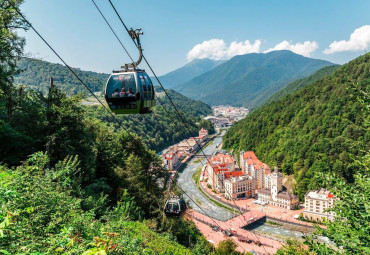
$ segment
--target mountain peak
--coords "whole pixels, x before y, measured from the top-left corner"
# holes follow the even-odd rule
[[[267,99],[274,93],[283,88],[292,81],[310,75],[320,69],[333,64],[327,61],[314,59],[299,55],[287,50],[282,50],[265,53],[253,53],[235,56],[229,60],[224,62],[213,69],[183,84],[181,84],[175,88],[181,93],[192,98],[200,100],[212,105],[227,104],[237,106],[243,106],[252,108],[257,106]],[[224,95],[227,90],[228,96]]]
[[[218,60],[213,60],[206,58],[201,59],[194,59],[182,67],[175,70],[164,75],[159,77],[163,86],[167,88],[171,88],[175,87],[180,84],[187,82],[190,80],[211,70],[218,65],[224,61]]]

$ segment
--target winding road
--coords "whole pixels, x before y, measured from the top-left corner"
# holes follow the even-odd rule
[[[218,206],[214,204],[199,191],[192,179],[192,176],[196,170],[203,166],[208,161],[203,157],[202,162],[194,163],[198,158],[193,158],[188,164],[187,166],[180,175],[177,182],[186,193],[184,194],[184,198],[188,205],[198,212],[206,215],[210,217],[218,220],[225,221],[237,215],[224,208]],[[214,139],[212,143],[205,148],[203,150],[206,155],[211,155],[217,150],[217,146],[222,142],[222,137],[225,132],[222,133],[222,134]],[[193,201],[189,200],[189,195],[190,196]],[[195,200],[196,204],[192,202]],[[203,154],[200,151],[199,154]]]

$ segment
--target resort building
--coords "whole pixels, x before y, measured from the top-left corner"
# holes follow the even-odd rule
[[[241,151],[240,154],[240,167],[245,174],[254,177],[254,178],[256,182],[254,187],[258,190],[265,187],[265,176],[271,173],[270,167],[266,164],[261,162],[256,156],[253,151],[246,151],[248,152]]]
[[[298,204],[298,197],[286,191],[282,191],[282,175],[278,171],[277,165],[274,168],[274,172],[270,175],[268,185],[266,183],[264,188],[258,190],[258,200],[272,205],[277,206],[291,210]]]
[[[193,138],[189,138],[191,139],[184,140],[177,144],[176,146],[177,150],[185,154],[190,154],[196,152],[199,148],[198,142]]]
[[[162,155],[164,163],[164,167],[169,170],[171,171],[173,170],[175,166],[178,162],[181,157],[181,153],[175,148],[174,147],[170,147],[168,151],[164,154]]]
[[[230,178],[226,178],[225,182],[225,193],[224,195],[226,199],[233,200],[240,198],[247,197],[245,198],[253,197],[255,194],[255,190],[253,178],[244,174],[243,174],[239,176],[234,176]],[[235,172],[240,172],[242,173],[242,171],[237,171]]]
[[[209,137],[208,130],[207,130],[203,128],[201,128],[200,132],[199,130],[199,134],[198,138],[201,142],[205,142]]]
[[[304,218],[305,218],[312,221],[321,221],[325,218],[331,221],[334,219],[335,213],[333,212],[328,212],[325,210],[333,206],[335,199],[333,195],[328,190],[324,189],[319,189],[321,190],[309,191],[305,194],[305,210],[303,214]]]
[[[176,145],[177,150],[185,154],[191,154],[197,152],[201,145],[202,147],[204,144],[208,139],[208,130],[206,130],[202,128],[199,132],[199,136],[197,137],[191,137],[188,139],[182,141]]]
[[[212,157],[209,159],[209,163],[207,163],[205,170],[208,174],[208,179],[207,183],[215,190],[218,192],[224,192],[224,183],[225,179],[230,173],[235,171],[235,161],[232,155],[225,154],[221,153],[216,154],[218,155]],[[240,174],[244,174],[241,172],[240,170]]]

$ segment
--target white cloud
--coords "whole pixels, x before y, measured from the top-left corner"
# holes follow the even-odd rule
[[[304,43],[300,43],[292,44],[285,40],[278,44],[273,47],[266,50],[263,52],[266,53],[271,51],[280,50],[289,50],[297,54],[303,55],[304,56],[309,57],[311,53],[315,51],[318,47],[318,43],[315,41],[305,41]]]
[[[340,41],[335,41],[330,44],[328,48],[323,51],[324,54],[332,54],[337,52],[350,51],[361,51],[367,49],[370,45],[370,25],[365,25],[361,27],[354,30],[354,32],[350,35],[350,39],[347,41],[344,40]]]
[[[200,59],[205,58],[209,58],[215,60],[228,59],[236,55],[240,55],[250,53],[258,53],[260,49],[261,41],[257,40],[252,44],[248,39],[244,42],[237,42],[235,41],[231,43],[229,47],[226,44],[222,39],[210,39],[212,40],[205,41],[195,46],[188,52],[187,56],[187,60],[190,61],[197,58]]]

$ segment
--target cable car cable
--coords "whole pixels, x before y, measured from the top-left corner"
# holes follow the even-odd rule
[[[91,90],[81,79],[74,71],[64,60],[54,49],[44,38],[33,26],[15,6],[8,0],[7,0],[8,2],[22,18],[31,28],[42,40],[53,52],[65,65],[87,90],[95,97],[98,101],[110,114],[114,119],[118,121],[118,120],[108,109],[100,100]],[[205,212],[201,209],[205,214],[209,217],[206,212]],[[126,131],[130,136],[130,134],[126,129]],[[213,221],[217,224],[218,226],[217,222]],[[197,205],[201,208],[198,204]],[[190,197],[189,198],[192,200]]]
[[[143,56],[149,67],[159,83],[171,103],[180,117],[182,119],[180,119],[186,126],[190,134],[192,133],[187,123],[184,119],[182,115],[180,113],[170,97],[167,93],[167,92],[162,85],[151,67],[150,68],[149,64],[145,58],[145,56]],[[122,46],[131,59],[132,59],[130,55],[126,50],[121,41],[117,36],[113,29],[99,8],[95,3],[94,0],[92,0],[95,6],[98,10],[101,15],[110,28],[111,30],[119,41]],[[124,23],[111,1],[109,1],[111,4],[116,13],[119,17],[120,20],[123,24],[127,32],[129,33],[129,31],[127,27]],[[163,104],[157,95],[155,95],[157,99],[168,115],[169,113],[166,108]],[[208,159],[203,151],[201,147],[196,140],[195,140],[198,146],[200,147],[203,154],[209,163],[210,163]],[[234,202],[235,205],[238,209],[240,213],[241,215],[242,213],[238,207]],[[137,47],[137,43],[133,40],[133,41]],[[190,147],[190,143],[186,140],[186,141]],[[204,167],[205,166],[202,161],[201,163]],[[211,164],[210,164],[212,168],[213,168]]]
[[[172,105],[184,124],[188,130],[191,135],[191,133],[190,128],[177,108],[170,97],[169,96],[167,92],[158,78],[156,74],[149,63],[144,54],[143,53],[143,58],[151,71],[155,77],[157,81],[165,93],[169,100]],[[117,10],[113,4],[111,0],[108,0],[119,19],[129,35],[130,35],[130,31],[126,25],[125,24]],[[203,150],[199,145],[196,140],[195,140],[198,145],[201,149],[201,151],[211,166],[213,168],[205,154]],[[241,216],[243,214],[240,209],[236,204],[234,200],[232,200],[238,209]],[[136,46],[137,48],[138,46],[134,39],[132,37],[132,40]],[[269,254],[266,249],[264,250]],[[259,240],[257,236],[255,235],[258,240]]]
[[[99,8],[94,1],[95,0],[92,0],[92,1],[107,24],[116,37],[119,42],[126,52],[131,59],[132,61],[132,58],[115,32]],[[209,216],[209,214],[204,211],[201,206],[194,201],[177,183],[174,184],[195,204],[201,209],[203,213],[213,221],[222,229],[222,228],[213,218]],[[184,123],[186,124],[185,120],[184,120],[169,96],[163,87],[162,84],[160,84],[166,95],[169,99],[172,105],[175,107],[178,114],[181,118]],[[160,103],[162,107],[166,112],[169,116],[169,112],[157,95],[155,95],[157,99]],[[144,56],[143,57],[147,63],[151,70],[154,75],[156,76],[154,72],[147,61]],[[129,32],[128,28],[124,25],[127,32],[129,33]],[[174,179],[177,177],[178,173],[179,172],[177,172],[174,178]],[[243,247],[239,245],[244,251],[246,250]],[[137,47],[135,40],[133,40],[133,41]],[[188,130],[191,134],[191,132],[188,126]],[[189,142],[187,140],[188,145],[190,146]],[[156,78],[159,83],[160,83],[157,77]],[[201,162],[204,167],[205,165]],[[116,11],[117,15],[119,14]],[[113,5],[112,7],[115,9]],[[121,22],[123,22],[122,19]]]
[[[109,27],[111,31],[112,31],[116,38],[119,42],[131,60],[133,62],[134,62],[133,58],[131,56],[119,38],[113,29],[110,24],[105,17],[97,5],[94,0],[92,0],[93,3],[105,21],[106,23]]]
[[[176,112],[187,129],[190,134],[192,134],[190,128],[182,115],[170,97],[160,81],[149,63],[144,55],[143,54],[143,58],[158,82],[165,93],[170,102],[174,108]],[[111,1],[112,0],[108,0],[115,12],[121,22],[126,30],[129,35],[130,33],[130,31],[125,24],[115,7]],[[207,160],[207,161],[210,165],[213,168],[209,160],[204,152],[202,148],[197,141],[196,139],[195,141],[200,148],[201,151]],[[239,208],[234,201],[235,206],[238,208],[239,212],[241,215],[243,214]],[[132,39],[135,45],[138,46],[135,41],[136,40]]]
[[[121,121],[117,119],[117,118],[102,102],[93,92],[82,80],[77,74],[64,60],[54,49],[46,40],[36,29],[27,19],[10,0],[6,0],[15,10],[18,14],[40,38],[48,47],[63,63],[75,77],[93,96],[113,118],[126,133],[132,138],[134,138],[134,136],[130,133],[128,129],[122,125]]]
[[[170,97],[169,96],[167,92],[164,88],[151,66],[144,55],[143,54],[143,58],[155,77],[157,81],[158,82],[168,98],[170,102],[174,108],[184,124],[188,130],[190,134],[192,134],[188,125],[181,114],[180,113]],[[130,34],[129,30],[123,21],[121,17],[111,1],[112,0],[108,0],[124,27],[128,33],[129,34]],[[198,145],[201,149],[201,151],[205,157],[212,168],[213,168],[205,154],[203,150],[199,145],[196,140],[195,140]],[[238,209],[241,216],[243,214],[240,209],[236,204],[234,200],[232,200]],[[135,45],[138,47],[134,39],[132,39]],[[256,237],[259,241],[259,239],[256,234],[252,232]],[[265,248],[263,247],[268,254],[269,254]]]
[[[149,63],[144,55],[143,54],[143,58],[153,74],[163,90],[165,94],[169,100],[171,104],[174,108],[176,112],[187,129],[190,135],[192,133],[188,124],[185,120],[181,113],[180,113],[178,109],[170,97],[160,81]],[[111,1],[112,0],[108,0],[115,12],[118,17],[126,30],[129,35],[130,33],[130,31],[125,24],[115,7]],[[210,162],[199,143],[198,143],[196,139],[195,140],[196,144],[198,145],[202,153],[207,160],[207,161],[210,165],[213,168]],[[243,214],[239,208],[234,201],[235,206],[238,208],[239,212],[241,215]],[[135,45],[138,47],[134,39],[132,39]],[[202,165],[204,166],[203,162]],[[223,182],[222,185],[224,186]]]
[[[157,81],[165,93],[170,102],[174,108],[178,115],[181,119],[190,134],[192,134],[187,122],[186,122],[176,106],[168,94],[166,90],[163,86],[159,79],[144,55],[143,54],[143,58],[148,66],[155,77]],[[123,25],[128,34],[130,35],[130,31],[126,25],[125,24],[117,10],[113,4],[111,0],[108,0],[119,19]],[[197,141],[195,139],[195,141],[200,148],[201,151],[211,166],[213,168],[210,162],[206,156],[203,150]],[[237,207],[241,215],[243,214],[239,208],[234,201],[235,206]],[[138,46],[133,38],[132,39],[132,40],[137,48]]]

